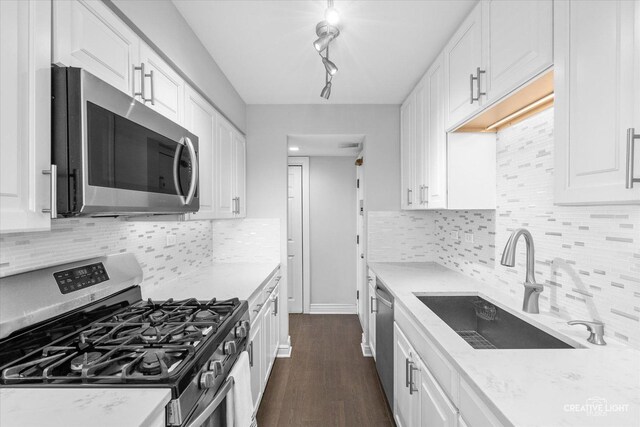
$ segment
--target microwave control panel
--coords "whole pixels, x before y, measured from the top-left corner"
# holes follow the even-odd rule
[[[109,277],[102,262],[53,273],[53,275],[57,283],[62,294],[66,294],[75,291],[95,285],[103,282],[109,280]]]

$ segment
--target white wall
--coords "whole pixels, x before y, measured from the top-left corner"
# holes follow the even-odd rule
[[[247,211],[248,217],[259,218],[280,217],[281,231],[281,263],[283,271],[287,269],[286,227],[287,221],[287,134],[365,134],[365,163],[364,167],[366,210],[400,210],[400,110],[399,105],[247,105]],[[282,316],[281,333],[281,342],[285,343],[288,336],[288,316]],[[287,294],[287,283],[283,280],[281,292]],[[286,312],[286,301],[280,309]]]
[[[355,157],[311,157],[309,171],[310,239],[310,295],[311,311],[314,312],[314,305],[331,304],[350,305],[355,312],[356,276],[357,259],[355,237],[357,233],[356,224],[356,174]]]
[[[189,26],[173,3],[167,0],[149,0],[141,1],[119,0],[104,0],[107,4],[111,3],[123,13],[129,19],[185,74],[193,81],[239,129],[246,132],[246,104],[240,96],[204,46]]]

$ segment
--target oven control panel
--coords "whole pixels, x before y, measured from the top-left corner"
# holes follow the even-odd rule
[[[110,280],[102,262],[53,273],[53,275],[58,285],[61,292],[65,294],[85,288],[98,284],[105,281]]]

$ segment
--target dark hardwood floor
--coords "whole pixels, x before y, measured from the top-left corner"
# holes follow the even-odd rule
[[[310,427],[321,427],[342,426],[346,427],[369,426],[394,426],[376,371],[374,359],[362,357],[360,345],[362,331],[356,315],[311,315],[291,314],[290,318],[290,333],[293,350],[291,358],[276,358],[257,416],[259,427],[283,426]]]

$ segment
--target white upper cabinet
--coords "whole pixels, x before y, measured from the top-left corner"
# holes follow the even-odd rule
[[[415,196],[414,192],[415,186],[415,146],[416,142],[415,127],[415,95],[413,92],[401,106],[401,209],[415,209]]]
[[[423,190],[423,198],[426,202],[426,207],[432,209],[447,208],[447,144],[445,128],[445,116],[444,79],[444,57],[440,55],[427,72],[425,78],[425,85],[427,90],[426,111],[426,128],[425,132],[427,148],[426,165],[426,173],[428,177],[425,182],[427,187]]]
[[[413,191],[415,203],[411,206],[415,209],[425,209],[427,206],[426,194],[429,186],[429,151],[426,126],[428,119],[427,113],[428,101],[428,89],[423,78],[414,91],[415,112],[414,133],[415,137],[414,144],[413,166],[414,174],[414,181]]]
[[[175,122],[181,124],[183,123],[184,109],[184,98],[185,82],[161,57],[145,43],[141,41],[140,46],[140,62],[143,66],[144,76],[139,75],[136,81],[136,92],[143,92],[145,104],[156,111]],[[139,86],[142,82],[141,78],[144,78],[144,91],[141,90]]]
[[[498,99],[549,67],[553,64],[553,2],[549,0],[533,0],[515,1],[485,0],[482,4],[483,51],[484,57],[482,68],[486,70],[486,100],[490,102]]]
[[[41,172],[50,170],[51,146],[50,108],[51,104],[51,2],[32,0],[2,0],[0,4],[0,100],[0,209],[0,233],[26,231],[48,230],[50,226],[50,214],[42,211],[51,208],[50,184],[52,177]]]
[[[215,218],[214,197],[214,172],[215,166],[214,159],[216,123],[216,118],[217,114],[214,108],[201,96],[196,91],[187,85],[185,91],[185,126],[189,131],[198,136],[199,182],[199,188],[198,192],[200,204],[200,210],[196,213],[190,214],[188,218],[197,220]]]
[[[234,150],[233,161],[232,163],[234,168],[234,187],[235,209],[235,217],[246,217],[246,142],[244,136],[234,130],[233,141]]]
[[[480,3],[473,10],[456,32],[444,49],[445,71],[445,86],[447,101],[447,108],[446,127],[450,128],[479,110],[481,105],[485,100],[485,96],[480,93],[486,92],[486,77],[482,72],[482,4]]]
[[[133,80],[140,77],[134,75],[134,66],[138,65],[139,59],[139,37],[114,14],[103,2],[94,0],[74,0],[72,1],[53,1],[53,63],[66,66],[80,67],[126,93],[133,95]]]
[[[556,183],[555,202],[561,204],[640,203],[640,183],[627,189],[626,177],[631,161],[635,162],[635,178],[640,177],[640,140],[635,141],[635,160],[629,156],[627,140],[628,129],[635,128],[635,133],[640,133],[640,24],[640,1],[589,1],[555,2],[555,130],[556,162],[555,169]]]
[[[233,165],[234,153],[234,131],[232,126],[228,121],[218,114],[217,119],[215,163],[216,165],[214,179],[216,183],[215,202],[216,217],[221,218],[232,218],[235,213],[234,169]]]

